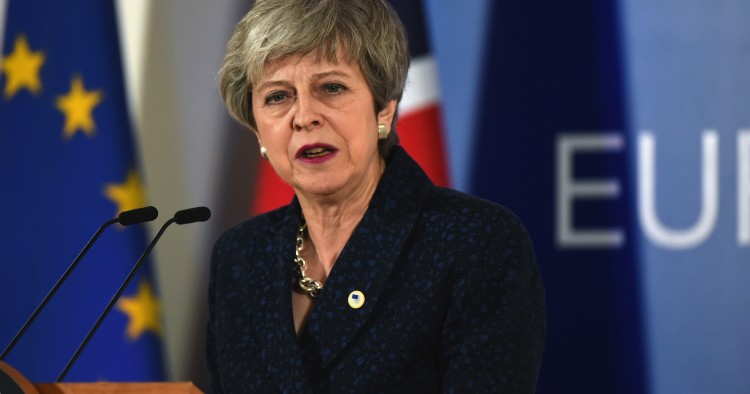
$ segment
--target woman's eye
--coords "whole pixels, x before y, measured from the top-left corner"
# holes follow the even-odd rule
[[[281,102],[289,96],[286,92],[274,92],[266,96],[265,100],[265,104],[276,104]]]
[[[346,89],[347,88],[340,84],[336,83],[331,83],[323,85],[323,91],[328,94],[338,94],[346,90]]]

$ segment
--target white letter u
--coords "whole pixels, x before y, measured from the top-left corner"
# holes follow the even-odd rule
[[[664,226],[657,217],[655,210],[655,191],[656,187],[655,166],[655,138],[651,132],[645,131],[639,135],[638,148],[638,211],[641,224],[648,238],[658,245],[666,248],[685,249],[697,246],[709,237],[716,223],[718,212],[719,191],[718,186],[719,171],[718,158],[718,133],[714,130],[706,130],[702,135],[702,154],[701,181],[702,201],[701,212],[698,220],[692,227],[685,229],[671,229]]]

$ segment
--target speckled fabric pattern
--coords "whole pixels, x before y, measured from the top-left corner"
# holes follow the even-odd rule
[[[534,393],[544,347],[545,329],[544,292],[529,238],[518,218],[501,206],[456,191],[435,187],[403,149],[395,148],[368,210],[340,255],[311,314],[307,325],[297,338],[294,329],[291,300],[295,235],[301,217],[297,200],[285,207],[243,222],[226,232],[214,246],[209,290],[208,361],[214,393],[491,393]],[[349,295],[358,289],[364,296],[364,303],[357,309],[350,306]]]

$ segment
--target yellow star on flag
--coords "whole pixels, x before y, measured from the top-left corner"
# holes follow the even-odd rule
[[[118,309],[128,316],[129,322],[126,334],[129,339],[133,341],[137,340],[142,334],[149,330],[157,335],[161,335],[160,310],[160,305],[158,300],[153,293],[150,285],[144,280],[139,283],[138,292],[132,297],[121,297],[117,304]]]
[[[120,184],[113,183],[106,186],[104,192],[107,198],[118,206],[118,213],[125,211],[143,207],[146,205],[146,201],[144,189],[140,180],[138,173],[134,170],[130,170],[127,175],[125,182]]]
[[[58,97],[56,104],[57,108],[65,115],[64,135],[66,139],[70,139],[80,128],[86,135],[91,136],[95,129],[95,123],[92,115],[93,109],[102,101],[102,95],[99,90],[91,91],[86,91],[81,77],[77,76],[72,79],[70,91],[67,95]]]
[[[43,52],[32,52],[24,35],[19,35],[15,40],[13,51],[6,57],[2,61],[2,70],[6,76],[6,82],[4,90],[4,95],[7,100],[13,97],[20,89],[25,88],[35,94],[41,90],[42,86],[39,74],[40,69],[45,60],[45,56]]]

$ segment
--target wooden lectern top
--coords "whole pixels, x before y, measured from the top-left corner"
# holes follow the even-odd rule
[[[111,382],[71,383],[50,383],[32,384],[26,378],[10,365],[0,360],[0,391],[4,394],[8,393],[31,394],[202,394],[202,392],[190,382],[119,383]]]
[[[166,383],[161,382],[157,383],[122,383],[99,382],[95,383],[61,383],[39,384],[34,385],[39,394],[202,394],[202,392],[190,382]]]

